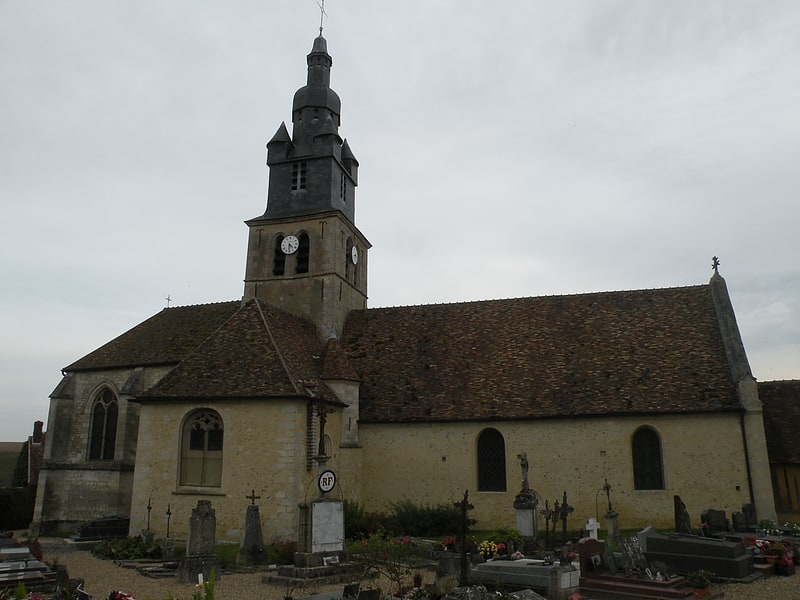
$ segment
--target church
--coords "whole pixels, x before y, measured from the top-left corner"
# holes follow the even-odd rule
[[[320,497],[319,473],[334,472],[337,481],[327,496],[361,504],[367,511],[386,511],[394,501],[409,500],[417,504],[450,504],[468,491],[479,530],[514,526],[513,502],[521,487],[520,456],[528,456],[527,476],[542,505],[567,493],[577,523],[598,515],[598,494],[607,479],[622,528],[673,523],[673,495],[680,495],[693,515],[710,506],[732,512],[752,502],[760,519],[776,517],[761,405],[727,289],[716,262],[709,283],[695,286],[372,309],[367,306],[369,241],[356,225],[355,202],[359,163],[348,141],[339,136],[341,100],[330,86],[332,60],[321,32],[307,58],[307,83],[293,95],[291,132],[283,123],[266,146],[269,181],[266,211],[245,222],[249,230],[243,295],[229,302],[167,308],[64,368],[62,380],[51,393],[44,463],[40,473],[32,531],[44,533],[74,529],[77,523],[110,515],[130,517],[130,531],[182,537],[197,500],[209,500],[216,512],[218,541],[240,542],[247,504],[258,496],[266,541],[304,541],[310,503]]]

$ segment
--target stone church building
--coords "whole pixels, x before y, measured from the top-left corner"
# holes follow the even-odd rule
[[[197,500],[210,500],[217,516],[217,539],[239,542],[249,495],[258,495],[266,540],[303,540],[309,503],[319,497],[317,474],[328,469],[338,477],[329,497],[359,502],[368,510],[382,511],[400,499],[422,504],[452,503],[468,489],[480,529],[514,525],[513,502],[520,489],[519,454],[527,453],[531,488],[551,502],[567,491],[577,522],[597,514],[597,494],[607,477],[622,526],[668,526],[673,520],[673,495],[680,494],[694,516],[708,506],[731,512],[752,501],[760,519],[775,516],[761,404],[723,278],[715,270],[708,284],[685,287],[373,309],[367,307],[369,241],[356,225],[355,195],[359,164],[347,141],[340,137],[340,99],[329,85],[332,59],[320,34],[308,56],[307,84],[294,93],[291,133],[283,123],[268,144],[269,188],[265,213],[250,220],[243,297],[230,302],[165,309],[63,369],[63,378],[51,395],[46,453],[39,480],[33,529],[43,532],[73,528],[77,523],[109,515],[130,516],[132,534],[149,528],[164,536],[169,512],[172,536],[182,537]]]

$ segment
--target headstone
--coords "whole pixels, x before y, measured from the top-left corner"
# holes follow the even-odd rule
[[[701,523],[705,523],[710,533],[727,532],[729,529],[726,512],[724,511],[712,509],[707,509],[701,512]]]
[[[565,600],[578,591],[579,579],[580,574],[576,567],[569,565],[563,565],[545,564],[543,560],[525,559],[517,560],[499,560],[491,561],[477,565],[471,572],[477,579],[515,589],[530,588],[552,600]]]
[[[603,557],[605,553],[605,543],[599,540],[590,538],[582,540],[578,543],[578,552],[580,571],[582,577],[592,573],[606,571],[607,569],[604,564]]]
[[[734,512],[731,517],[733,528],[735,532],[749,532],[750,530],[749,525],[748,527],[746,516],[741,512]]]
[[[742,543],[682,534],[672,534],[666,535],[651,531],[647,533],[646,556],[649,561],[660,561],[679,572],[706,570],[714,573],[720,578],[741,579],[748,578],[753,571],[753,557],[747,554]]]
[[[244,537],[237,556],[237,564],[248,566],[263,564],[266,562],[266,554],[264,547],[263,536],[259,511],[259,507],[253,503],[247,506],[245,521]]]
[[[598,530],[600,526],[596,518],[592,517],[593,518],[589,518],[587,523],[585,526],[586,531],[587,531],[590,539],[597,540],[598,538]]]
[[[747,526],[752,527],[756,527],[758,524],[755,507],[753,504],[748,503],[742,506],[742,511],[745,516]]]
[[[221,574],[221,562],[214,554],[216,527],[216,521],[215,512],[209,500],[198,500],[197,505],[193,510],[189,522],[189,528],[186,546],[186,556],[178,562],[177,579],[179,583],[198,583],[198,577],[202,575],[204,581],[209,581],[212,577],[212,572],[218,580]]]
[[[607,534],[607,538],[617,546],[621,546],[621,538],[618,523],[618,513],[613,510],[609,510],[605,515],[605,521]]]
[[[216,527],[215,511],[211,506],[211,502],[207,500],[198,500],[197,505],[192,511],[192,514],[189,520],[189,530],[187,539],[186,556],[208,556],[214,553]]]
[[[674,495],[674,509],[675,531],[679,533],[692,533],[691,520],[685,505],[679,495]]]

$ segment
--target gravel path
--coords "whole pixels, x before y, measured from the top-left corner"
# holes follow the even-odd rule
[[[179,584],[173,579],[154,579],[143,576],[131,569],[122,568],[112,562],[96,559],[90,552],[76,549],[60,540],[42,540],[45,561],[66,565],[70,577],[84,579],[86,590],[97,600],[104,600],[110,590],[120,590],[131,594],[138,600],[166,600],[170,593],[178,600],[189,600],[195,588],[190,584]],[[317,585],[301,590],[292,590],[290,594],[281,586],[261,583],[266,571],[258,571],[250,573],[236,573],[223,576],[217,586],[217,600],[282,600],[285,595],[302,596],[324,592],[341,591],[342,585]],[[787,577],[773,577],[750,584],[727,584],[716,586],[725,591],[725,600],[800,600],[800,575]],[[388,582],[380,582],[381,589],[388,589]]]

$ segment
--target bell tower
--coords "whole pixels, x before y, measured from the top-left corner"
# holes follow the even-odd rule
[[[371,245],[355,225],[355,190],[358,180],[358,162],[348,144],[339,134],[341,101],[330,87],[331,56],[327,53],[327,42],[320,32],[307,59],[307,84],[295,92],[292,110],[292,135],[283,122],[267,145],[267,160],[269,179],[266,210],[262,216],[246,221],[249,231],[243,301],[256,297],[313,322],[321,339],[340,336],[345,319],[350,310],[365,308],[367,296],[367,252]]]

